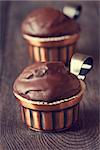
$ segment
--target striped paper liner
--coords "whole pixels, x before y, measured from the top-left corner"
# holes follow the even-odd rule
[[[46,110],[42,111],[41,109],[41,111],[29,109],[30,108],[26,108],[23,106],[21,106],[21,113],[23,122],[30,128],[37,131],[57,131],[64,130],[69,128],[77,122],[79,118],[79,103],[78,103],[72,107],[67,108],[65,109],[53,111],[44,111]]]
[[[69,128],[78,122],[79,116],[79,104],[81,100],[85,89],[85,85],[83,81],[80,80],[81,86],[82,87],[80,92],[76,95],[67,99],[55,101],[50,103],[37,101],[29,100],[14,92],[14,94],[19,102],[21,107],[21,114],[23,122],[30,128],[33,130],[40,131],[44,131],[48,132],[50,131],[52,132],[61,131]]]
[[[72,55],[73,55],[76,44],[80,36],[79,34],[67,35],[56,37],[51,37],[43,38],[35,37],[23,34],[23,38],[28,42],[29,48],[29,53],[30,57],[33,62],[37,62],[42,61],[42,62],[49,61],[61,61],[65,63],[67,67],[68,66],[69,66]]]
[[[75,47],[76,43],[72,43],[74,44],[64,46],[54,47],[41,47],[29,45],[29,52],[31,60],[34,60],[32,61],[36,62],[43,61],[41,62],[50,61],[61,61],[65,63],[67,67],[70,63],[70,61],[74,52]]]

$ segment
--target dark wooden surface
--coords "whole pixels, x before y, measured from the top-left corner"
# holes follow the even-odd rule
[[[80,104],[80,118],[79,125],[70,129],[70,130],[59,133],[41,133],[32,131],[26,128],[21,121],[20,112],[20,108],[13,95],[12,90],[12,86],[14,81],[22,69],[30,63],[26,44],[22,38],[20,31],[20,26],[23,19],[26,14],[34,7],[38,7],[39,4],[30,2],[24,5],[25,2],[20,2],[20,6],[17,2],[12,2],[10,6],[8,22],[7,27],[7,34],[6,39],[5,46],[0,52],[1,65],[0,70],[0,150],[99,150],[99,146],[100,141],[99,137],[99,106],[100,102],[99,97],[99,79],[98,72],[99,68],[98,63],[98,50],[99,46],[97,41],[94,41],[94,36],[97,40],[97,30],[93,31],[91,25],[91,31],[95,32],[93,39],[88,39],[88,43],[87,46],[84,41],[84,33],[82,33],[82,37],[79,42],[78,49],[81,53],[80,47],[84,48],[84,53],[91,53],[94,57],[94,67],[92,71],[88,74],[86,80],[85,79],[86,85],[86,90],[83,98]],[[95,15],[94,20],[97,16],[96,11],[97,4],[92,6],[92,2],[90,5],[92,9],[91,13],[95,12],[94,15]],[[64,6],[65,4],[55,2],[55,6],[59,8]],[[52,5],[54,2],[46,2],[41,5]],[[93,49],[90,45],[90,40],[92,40]],[[86,29],[85,33],[88,29],[83,26],[83,30]],[[84,3],[82,3],[86,10],[87,10]],[[93,51],[94,46],[96,51]],[[82,25],[82,21],[81,17],[80,19]],[[87,12],[83,11],[83,14]],[[88,38],[92,37],[88,35]],[[88,22],[88,19],[85,21]]]

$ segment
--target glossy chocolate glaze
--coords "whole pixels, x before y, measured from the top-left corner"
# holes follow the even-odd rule
[[[33,100],[51,102],[67,98],[71,97],[79,93],[81,89],[80,82],[75,75],[72,74],[68,72],[66,67],[65,66],[62,62],[38,62],[40,63],[36,63],[24,69],[24,70],[19,76],[16,80],[13,87],[15,92],[26,98]]]
[[[63,14],[64,13],[60,11],[53,8],[40,8],[33,10],[26,18],[23,22],[22,27],[23,34],[26,34],[31,36],[40,37],[56,37],[66,35],[71,35],[77,33],[81,32],[80,31],[80,28],[78,24],[75,20],[70,18],[67,16]]]

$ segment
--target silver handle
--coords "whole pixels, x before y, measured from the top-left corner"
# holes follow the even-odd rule
[[[77,78],[84,80],[86,76],[87,73],[92,69],[93,65],[93,58],[90,56],[85,55],[80,53],[76,53],[72,56],[70,64],[70,72],[76,75],[77,76],[79,77]]]
[[[80,5],[76,7],[69,6],[65,6],[63,9],[63,13],[69,17],[73,19],[75,19],[79,18],[80,15],[82,10],[82,7]]]

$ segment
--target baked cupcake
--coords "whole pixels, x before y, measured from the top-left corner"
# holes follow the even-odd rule
[[[60,131],[66,129],[70,127],[78,121],[79,109],[79,103],[82,97],[84,89],[84,83],[78,79],[75,75],[69,73],[65,66],[62,62],[38,62],[24,69],[24,70],[19,76],[14,83],[13,90],[14,94],[19,101],[21,105],[21,110],[22,118],[23,122],[27,124],[28,127],[34,130],[41,131]]]
[[[64,14],[60,11],[53,8],[49,8],[45,7],[47,8],[39,8],[32,11],[26,18],[23,22],[22,25],[22,32],[24,39],[26,39],[28,43],[29,47],[29,51],[31,59],[35,61],[33,62],[44,61],[42,62],[49,61],[61,61],[65,63],[68,66],[69,63],[74,51],[76,43],[79,38],[79,35],[80,29],[79,25],[75,20],[70,18]]]

